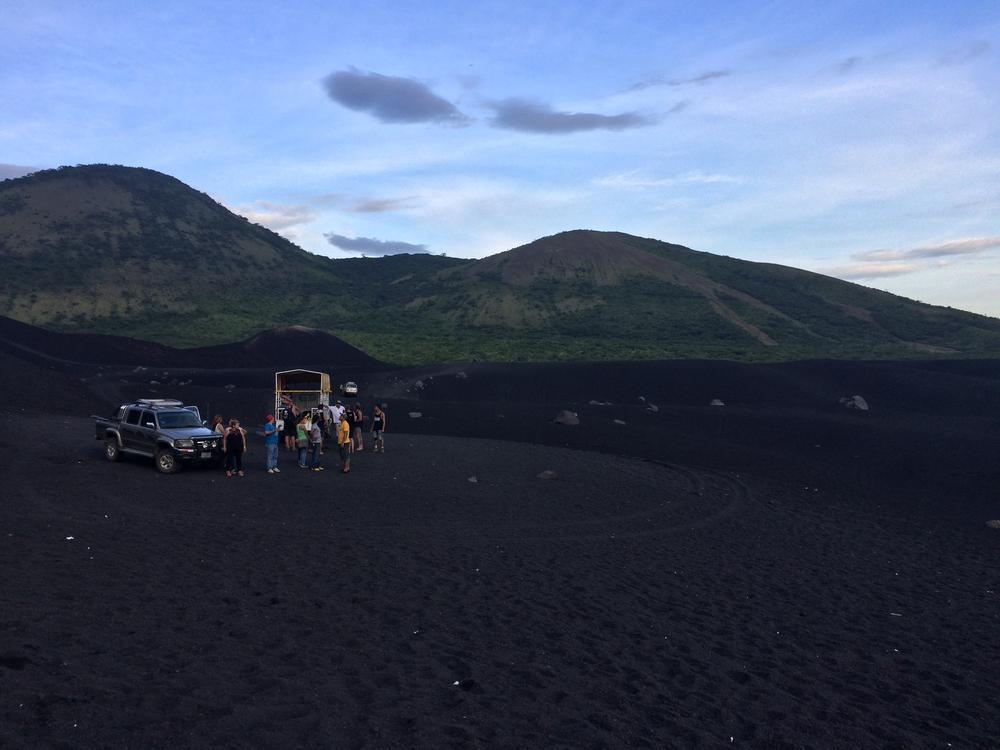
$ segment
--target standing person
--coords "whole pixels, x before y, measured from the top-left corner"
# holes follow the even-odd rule
[[[372,427],[373,452],[379,452],[384,453],[384,443],[383,434],[386,429],[387,421],[385,413],[379,405],[373,406]]]
[[[246,432],[240,426],[238,420],[232,418],[223,438],[223,446],[226,456],[226,476],[231,477],[235,472],[240,477],[244,476],[243,463],[243,455],[247,449]]]
[[[349,449],[353,454],[354,450],[353,433],[355,421],[354,413],[352,408],[346,408],[340,422],[347,425],[347,430],[349,438]]]
[[[298,466],[301,468],[308,468],[307,462],[307,452],[309,443],[307,422],[308,418],[308,414],[304,414],[299,421],[296,428],[298,455]]]
[[[349,422],[346,417],[340,420],[337,434],[337,438],[342,467],[341,471],[345,474],[350,472],[351,446],[352,446],[351,429]]]
[[[313,414],[313,426],[318,425],[320,430],[320,455],[322,455],[323,449],[322,443],[326,433],[327,422],[326,419],[326,412],[325,408],[322,408]]]
[[[311,455],[310,468],[314,471],[321,471],[324,469],[320,464],[320,457],[322,454],[322,443],[323,435],[320,417],[312,422],[309,432],[311,448]]]
[[[292,400],[286,396],[282,397],[283,404],[286,410],[286,416],[284,420],[283,430],[285,446],[287,450],[291,451],[297,449],[297,426],[299,410]]]
[[[363,435],[364,416],[359,402],[354,405],[354,418],[352,426],[355,449],[359,452],[364,450]]]
[[[223,422],[222,416],[217,414],[212,418],[211,425],[210,429],[219,434],[224,436],[226,432],[226,428]]]
[[[339,429],[341,419],[343,418],[345,410],[340,400],[337,400],[331,410],[331,423],[330,425],[331,437],[336,441]]]
[[[266,467],[268,474],[281,473],[277,466],[278,458],[279,435],[276,423],[273,415],[267,414],[264,427],[264,438],[266,453]]]
[[[327,404],[322,407],[324,422],[324,443],[326,442],[326,438],[332,437],[333,421],[333,411],[331,406]]]

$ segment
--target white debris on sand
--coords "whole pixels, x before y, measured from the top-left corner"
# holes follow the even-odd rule
[[[566,410],[561,410],[556,416],[553,421],[559,424],[574,426],[580,424],[579,418],[577,412]]]
[[[855,395],[848,397],[842,397],[839,399],[839,403],[849,409],[865,411],[869,411],[869,406],[865,398],[859,395]]]

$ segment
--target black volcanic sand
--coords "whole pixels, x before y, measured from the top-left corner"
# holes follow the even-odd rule
[[[405,371],[371,379],[369,392],[390,404],[386,454],[357,454],[350,476],[335,473],[332,452],[322,473],[300,471],[283,451],[281,476],[262,473],[263,449],[254,435],[248,477],[228,479],[208,469],[161,477],[145,460],[104,461],[86,413],[118,392],[142,392],[147,383],[63,371],[6,356],[2,362],[7,393],[0,512],[0,747],[507,747],[994,748],[1000,735],[1000,533],[984,523],[1000,516],[1000,479],[995,458],[1000,441],[1000,376],[992,363],[801,364],[771,368],[707,363]],[[188,385],[188,400],[221,404],[253,426],[268,402],[267,383],[230,372],[233,388]],[[871,398],[872,412],[846,412],[835,399],[858,392]],[[550,422],[560,407],[578,410],[582,424],[571,428]],[[29,400],[30,383],[57,390],[42,406]],[[710,409],[704,395],[716,392],[728,406]]]

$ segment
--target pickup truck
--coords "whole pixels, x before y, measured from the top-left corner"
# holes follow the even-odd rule
[[[156,467],[161,473],[169,474],[178,471],[182,465],[194,463],[220,465],[223,458],[222,436],[204,426],[196,406],[185,406],[181,401],[162,399],[144,399],[122,405],[110,419],[93,414],[95,421],[95,439],[104,441],[103,454],[110,462],[118,461],[123,454],[134,454],[153,458]]]

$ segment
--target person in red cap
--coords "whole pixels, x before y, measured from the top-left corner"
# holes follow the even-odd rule
[[[264,437],[266,456],[266,467],[267,473],[271,474],[280,473],[280,469],[277,466],[277,460],[279,441],[279,435],[273,414],[267,414],[265,419],[264,432]]]

